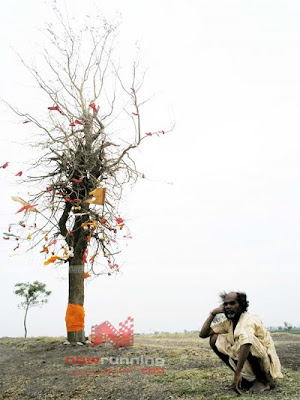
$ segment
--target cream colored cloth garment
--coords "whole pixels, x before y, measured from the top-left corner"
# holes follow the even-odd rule
[[[225,320],[212,326],[213,331],[218,334],[219,334],[216,343],[216,347],[220,352],[229,356],[229,361],[232,367],[235,369],[237,365],[232,360],[238,360],[238,354],[241,345],[246,344],[251,344],[250,351],[252,355],[260,359],[263,368],[266,373],[271,375],[272,378],[282,378],[281,367],[280,362],[275,349],[274,343],[268,330],[263,325],[262,321],[258,316],[245,312],[242,313],[234,331],[232,321],[228,319]],[[246,360],[241,373],[244,378],[250,381],[255,380],[255,376],[252,370],[250,363]]]

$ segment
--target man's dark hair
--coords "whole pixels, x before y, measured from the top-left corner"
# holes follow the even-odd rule
[[[237,293],[237,300],[241,308],[242,312],[246,312],[248,310],[249,302],[247,299],[247,297],[246,293],[242,292],[234,292]],[[224,302],[225,298],[226,297],[228,293],[224,292],[220,294],[221,301]]]

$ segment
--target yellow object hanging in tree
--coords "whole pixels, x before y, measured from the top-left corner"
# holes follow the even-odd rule
[[[93,196],[93,197],[94,198],[85,200],[86,203],[95,204],[104,205],[105,199],[105,193],[106,189],[104,188],[96,188],[96,189],[90,192],[89,194]]]
[[[60,257],[56,255],[52,256],[48,259],[48,260],[44,262],[44,265],[47,265],[51,263],[56,261],[56,260],[60,259]]]

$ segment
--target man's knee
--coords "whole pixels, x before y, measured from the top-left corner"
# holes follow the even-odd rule
[[[210,346],[215,349],[216,347],[216,343],[218,336],[218,334],[214,334],[210,336]]]

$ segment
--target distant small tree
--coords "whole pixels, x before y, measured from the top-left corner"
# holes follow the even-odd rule
[[[19,283],[15,284],[16,289],[14,293],[26,299],[17,306],[20,308],[26,309],[25,310],[24,322],[25,338],[27,337],[27,330],[26,323],[27,315],[29,308],[36,306],[41,306],[49,301],[47,298],[52,292],[46,290],[46,284],[36,281],[32,283],[26,282],[28,283]]]
[[[288,331],[292,330],[292,324],[288,323],[289,322],[284,322],[284,328],[287,332]]]

